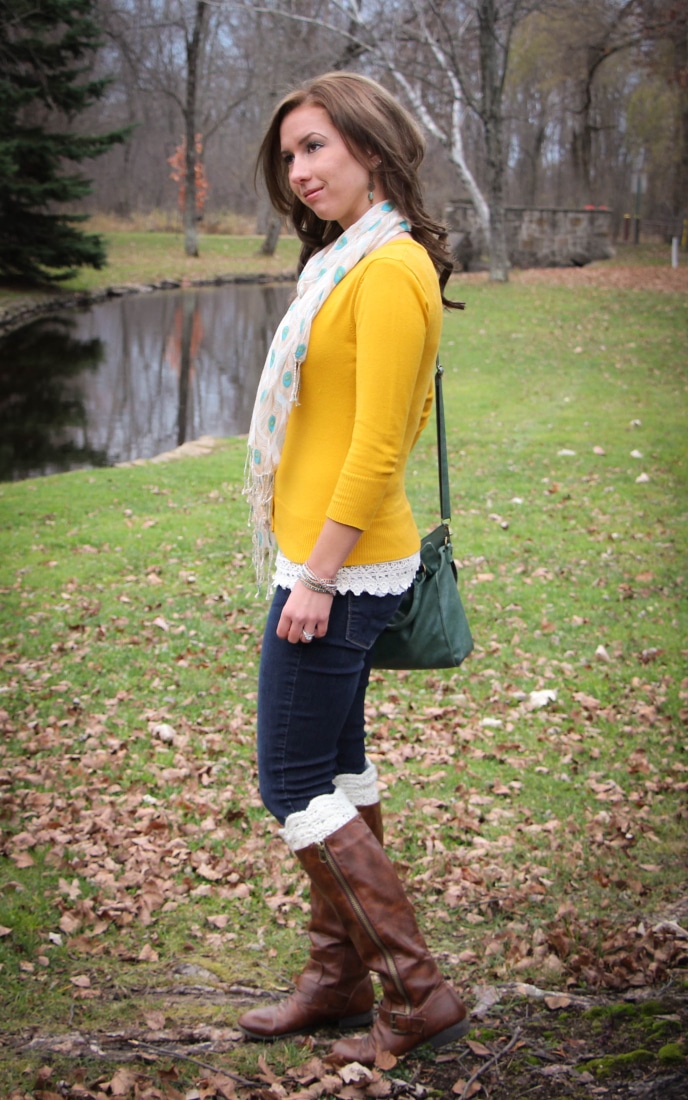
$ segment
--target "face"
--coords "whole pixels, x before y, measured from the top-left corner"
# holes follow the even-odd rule
[[[294,194],[320,218],[325,221],[337,221],[345,231],[370,208],[368,194],[370,183],[370,170],[353,156],[324,108],[309,103],[293,109],[283,120],[280,129],[281,154],[288,169],[289,184]],[[382,201],[384,197],[377,179],[375,185],[374,202]]]

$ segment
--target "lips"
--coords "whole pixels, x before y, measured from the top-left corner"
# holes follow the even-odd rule
[[[322,187],[318,187],[309,190],[303,193],[303,198],[304,202],[310,202],[322,192],[323,188]]]

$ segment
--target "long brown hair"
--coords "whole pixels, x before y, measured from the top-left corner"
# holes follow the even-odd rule
[[[379,176],[386,197],[393,202],[411,226],[411,236],[426,249],[438,273],[443,304],[450,308],[463,308],[464,304],[444,298],[444,289],[453,267],[446,241],[446,228],[431,218],[425,209],[417,172],[425,152],[424,139],[415,121],[388,91],[375,81],[358,74],[334,72],[317,77],[285,96],[275,109],[257,156],[256,173],[263,176],[271,202],[277,211],[290,219],[302,244],[298,269],[303,267],[312,254],[335,240],[343,232],[338,223],[323,221],[296,196],[289,185],[288,172],[281,154],[280,128],[284,119],[291,111],[307,103],[324,108],[352,155],[369,169],[370,162],[380,162],[375,171]]]

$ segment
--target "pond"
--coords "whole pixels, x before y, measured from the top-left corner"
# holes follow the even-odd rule
[[[293,284],[238,284],[171,291],[156,291],[111,299],[86,309],[55,313],[21,327],[0,340],[0,480],[10,480],[149,458],[203,435],[229,436],[247,433],[259,376],[272,335],[294,292]]]

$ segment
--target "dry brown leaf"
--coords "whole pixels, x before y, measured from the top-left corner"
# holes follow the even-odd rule
[[[31,855],[27,852],[21,852],[11,855],[12,861],[18,869],[26,869],[34,866],[35,861]]]
[[[482,1091],[482,1086],[480,1082],[476,1080],[468,1086],[467,1082],[464,1078],[459,1078],[452,1087],[452,1092],[457,1095],[467,1100],[471,1097]]]
[[[135,1072],[124,1068],[119,1068],[115,1073],[113,1077],[105,1086],[113,1097],[128,1097],[134,1090],[139,1075]]]
[[[207,880],[215,882],[219,881],[223,878],[223,874],[210,866],[209,864],[204,863],[196,868],[196,873]]]
[[[165,1012],[153,1010],[146,1013],[144,1017],[146,1025],[150,1030],[157,1031],[163,1030],[165,1025]]]
[[[68,935],[72,935],[76,933],[81,926],[81,920],[70,913],[66,912],[62,916],[59,922],[59,928]]]
[[[373,1079],[373,1074],[371,1070],[357,1062],[353,1062],[346,1065],[338,1070],[338,1074],[345,1084],[358,1084],[362,1082],[371,1082]]]
[[[466,1044],[475,1055],[482,1057],[491,1057],[492,1053],[488,1047],[478,1041],[467,1039]]]
[[[384,1050],[377,1053],[375,1061],[375,1066],[382,1070],[387,1071],[393,1069],[396,1065],[398,1060],[395,1055],[393,1055],[391,1051]]]
[[[231,917],[227,914],[220,914],[218,915],[212,915],[207,918],[209,924],[221,930],[225,929],[230,921]]]

